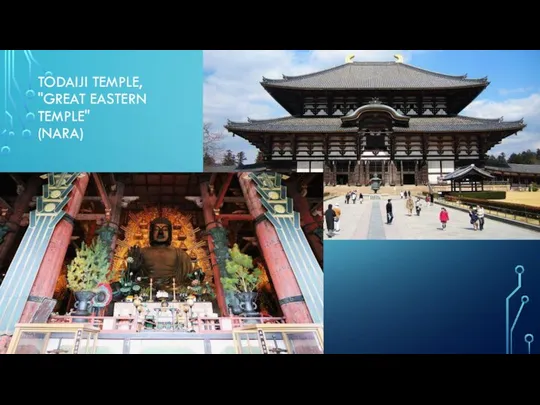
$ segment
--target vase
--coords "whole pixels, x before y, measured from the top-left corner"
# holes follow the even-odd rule
[[[242,310],[242,314],[246,317],[259,317],[260,313],[256,311],[258,307],[256,303],[256,300],[258,296],[257,292],[244,292],[236,294],[239,304],[239,305]]]
[[[230,296],[230,302],[228,306],[231,313],[233,315],[237,316],[243,313],[243,309],[240,307],[240,303],[239,299],[236,294]]]
[[[91,291],[79,291],[74,293],[76,300],[74,307],[75,307],[75,311],[72,314],[73,318],[73,322],[84,323],[88,322],[88,320],[83,318],[76,318],[76,316],[86,317],[91,315],[90,309],[92,308],[91,301],[95,297],[95,293]]]

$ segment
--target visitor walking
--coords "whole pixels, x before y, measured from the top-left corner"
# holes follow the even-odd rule
[[[348,204],[349,204],[349,201],[351,197],[351,193],[350,191],[348,192],[347,193],[345,197],[345,203]]]
[[[325,212],[325,216],[327,232],[327,237],[332,238],[335,234],[334,229],[335,219],[334,221],[335,215],[336,215],[334,210],[332,204],[329,204],[327,209]]]
[[[412,199],[413,198],[408,197],[406,201],[406,209],[407,211],[409,216],[412,216],[412,214],[414,207],[414,203]]]
[[[421,200],[418,196],[417,199],[415,203],[415,207],[416,215],[419,216],[420,216],[421,211],[422,207],[421,204]]]
[[[356,191],[353,191],[351,195],[351,199],[352,199],[354,205],[356,202],[357,196]]]
[[[339,203],[336,203],[333,209],[335,213],[334,221],[335,227],[335,233],[339,233],[340,231],[340,222],[341,210],[339,207]]]
[[[363,194],[361,193],[359,193],[359,201],[361,205],[363,202]]]
[[[472,207],[469,210],[469,214],[471,226],[472,224],[475,231],[478,230],[478,216],[476,210],[475,211]]]
[[[439,215],[439,219],[441,223],[442,229],[445,230],[446,228],[447,223],[449,220],[449,215],[447,211],[444,207],[441,207],[441,210]]]
[[[394,216],[393,215],[393,207],[391,201],[391,199],[388,199],[388,201],[386,205],[387,223],[387,224],[391,224],[393,220]]]
[[[481,232],[484,228],[485,220],[485,212],[483,207],[479,206],[477,206],[477,210],[476,208],[479,224],[479,229]]]

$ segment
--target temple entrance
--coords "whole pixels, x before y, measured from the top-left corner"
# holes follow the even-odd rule
[[[354,172],[355,162],[346,160],[348,161],[336,161],[336,185],[348,185],[352,178],[350,175]]]
[[[403,184],[406,185],[415,185],[415,174],[413,173],[406,173],[404,174],[403,175]]]
[[[400,165],[402,172],[401,174],[402,176],[403,185],[416,185],[416,161],[406,160],[401,162],[400,161]]]
[[[368,180],[373,178],[376,177],[380,178],[383,182],[384,184],[384,178],[383,173],[384,175],[383,165],[384,161],[380,160],[374,160],[369,162],[369,178]]]
[[[349,183],[349,175],[347,174],[337,174],[336,179],[336,184],[339,185],[348,185]]]

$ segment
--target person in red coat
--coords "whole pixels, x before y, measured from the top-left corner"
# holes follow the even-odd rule
[[[449,220],[449,215],[447,211],[444,207],[442,207],[440,212],[439,217],[442,227],[443,230],[446,229],[446,225]]]

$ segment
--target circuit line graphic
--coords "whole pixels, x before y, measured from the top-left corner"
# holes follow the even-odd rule
[[[0,131],[0,136],[2,136],[0,147],[0,153],[8,153],[12,151],[9,145],[9,138],[19,134],[29,138],[33,132],[27,127],[31,122],[35,121],[35,115],[30,109],[28,103],[30,99],[34,98],[36,94],[32,87],[32,82],[35,78],[34,76],[39,69],[46,75],[51,75],[51,72],[46,72],[34,56],[31,50],[24,50],[20,51],[12,50],[4,50],[4,82],[3,127]],[[18,57],[27,65],[27,83],[21,85],[21,77],[16,74],[17,61]],[[22,82],[26,81],[23,77]],[[26,88],[25,92],[22,88]]]
[[[514,331],[525,305],[529,302],[529,298],[526,294],[521,297],[521,304],[514,318],[512,325],[510,327],[510,301],[513,296],[518,293],[522,286],[522,276],[525,270],[523,265],[519,265],[514,268],[518,278],[516,287],[506,298],[506,354],[513,354],[513,337]],[[533,334],[527,334],[523,337],[528,346],[528,354],[531,354],[531,345],[534,341],[534,337]]]

